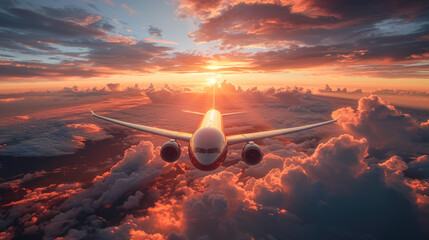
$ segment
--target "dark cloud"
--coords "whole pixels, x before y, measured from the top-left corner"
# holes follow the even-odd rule
[[[410,162],[407,169],[406,173],[416,178],[423,179],[428,179],[429,177],[429,156],[427,155],[423,155],[412,161]]]
[[[119,83],[109,83],[108,82],[107,87],[110,91],[121,91],[121,87]]]
[[[149,26],[148,29],[148,31],[151,36],[155,36],[160,37],[162,36],[162,30],[158,28],[151,26]]]

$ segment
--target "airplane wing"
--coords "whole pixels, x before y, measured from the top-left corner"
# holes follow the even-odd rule
[[[186,141],[189,142],[193,134],[182,132],[168,130],[152,127],[136,124],[131,123],[118,120],[102,116],[95,114],[90,108],[91,114],[91,115],[100,119],[114,123],[120,125],[134,129],[166,137],[173,139]]]
[[[232,112],[230,113],[225,113],[221,115],[224,116],[229,116],[234,115],[247,113],[245,112]]]
[[[314,124],[307,125],[298,127],[288,128],[273,130],[264,131],[252,133],[242,134],[227,136],[227,144],[229,145],[244,142],[254,141],[255,140],[267,138],[278,136],[301,131],[321,126],[329,124],[337,121],[339,118],[336,119],[327,121]]]
[[[206,114],[202,113],[193,111],[183,110],[181,111],[184,112],[193,114],[200,115],[204,116]]]

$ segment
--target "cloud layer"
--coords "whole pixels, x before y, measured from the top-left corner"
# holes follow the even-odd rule
[[[365,97],[360,100],[356,109],[346,108],[332,109],[313,99],[311,93],[299,89],[243,90],[225,82],[219,91],[229,91],[237,97],[263,99],[263,107],[278,112],[294,111],[296,117],[312,121],[309,116],[314,116],[316,110],[335,116],[342,113],[339,123],[345,133],[337,129],[333,136],[322,135],[320,141],[309,134],[304,141],[289,142],[279,139],[267,139],[260,144],[266,154],[260,165],[250,166],[239,160],[241,147],[231,147],[226,164],[213,172],[202,172],[194,169],[185,153],[176,164],[167,164],[159,158],[159,148],[149,141],[141,141],[126,150],[122,158],[109,170],[98,175],[89,183],[72,182],[68,184],[53,184],[43,187],[28,187],[23,197],[5,204],[1,208],[0,230],[3,237],[17,237],[82,239],[91,238],[114,239],[122,238],[137,239],[310,239],[321,237],[331,239],[425,239],[429,233],[425,228],[429,221],[428,160],[425,136],[428,124],[417,120],[384,103],[376,96]],[[166,94],[194,96],[188,92],[149,88],[147,92],[162,95]],[[66,126],[71,129],[79,129],[79,133],[93,131],[93,127],[78,124]],[[231,128],[246,124],[246,119],[231,119],[226,127]],[[36,172],[23,178],[28,183],[46,173]],[[400,136],[394,138],[387,129],[395,129]],[[152,104],[165,105],[152,96]]]

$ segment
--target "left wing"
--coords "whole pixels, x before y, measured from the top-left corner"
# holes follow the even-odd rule
[[[182,110],[182,112],[190,113],[193,114],[200,115],[204,116],[206,114],[199,112],[184,110]]]
[[[244,142],[254,141],[255,140],[267,138],[278,136],[305,130],[325,125],[335,122],[340,118],[336,119],[327,121],[319,123],[302,126],[298,127],[279,129],[275,130],[271,130],[259,132],[243,134],[239,134],[235,135],[227,136],[227,144],[229,145]]]
[[[95,114],[90,108],[91,114],[91,115],[100,119],[114,123],[120,125],[138,130],[166,137],[173,139],[186,141],[189,142],[192,136],[192,134],[183,132],[174,131],[163,129],[152,127],[136,124],[131,123],[118,120],[102,116]]]

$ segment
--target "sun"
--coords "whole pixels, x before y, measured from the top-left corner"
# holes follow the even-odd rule
[[[207,79],[210,85],[211,84],[212,85],[216,83],[216,79],[213,77],[211,77]]]

